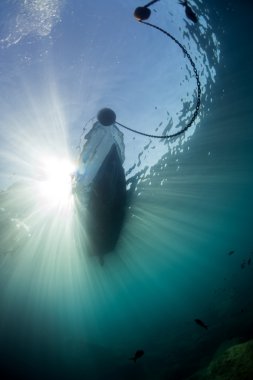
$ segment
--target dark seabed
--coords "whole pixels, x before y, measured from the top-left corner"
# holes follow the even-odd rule
[[[150,21],[172,33],[189,51],[200,75],[202,90],[200,115],[185,136],[169,142],[133,136],[125,130],[126,159],[125,168],[128,183],[129,205],[126,221],[116,250],[108,254],[102,267],[96,259],[86,254],[80,242],[86,231],[76,216],[70,198],[68,207],[53,208],[36,195],[36,186],[40,182],[39,161],[42,150],[76,158],[76,150],[84,123],[103,106],[115,107],[120,122],[142,131],[149,125],[148,133],[168,133],[169,125],[184,125],[194,110],[196,91],[191,69],[177,46],[164,36],[132,20],[132,12],[140,3],[108,0],[108,6],[101,0],[67,3],[51,0],[13,2],[5,0],[0,5],[0,52],[1,130],[0,227],[0,376],[1,380],[32,379],[145,380],[228,379],[253,380],[253,344],[242,345],[253,339],[253,121],[253,46],[252,42],[253,6],[250,1],[223,0],[193,1],[189,3],[198,17],[197,24],[186,18],[184,8],[175,1],[161,1],[154,4]],[[136,361],[130,360],[139,349],[144,351]],[[58,201],[62,192],[61,186],[56,195]]]

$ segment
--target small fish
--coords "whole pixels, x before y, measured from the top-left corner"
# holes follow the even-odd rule
[[[248,265],[251,265],[251,258],[249,258],[247,262]]]
[[[129,358],[129,360],[133,360],[134,362],[135,364],[136,362],[136,360],[140,358],[144,355],[144,351],[142,350],[137,350],[134,355],[133,357]]]
[[[195,319],[195,321],[194,319],[195,323],[202,327],[206,329],[208,329],[208,327],[203,321],[199,319]]]
[[[243,261],[241,264],[241,269],[244,269],[246,265],[245,261],[244,263]]]
[[[198,22],[198,18],[196,14],[194,13],[192,9],[189,5],[187,0],[183,0],[179,1],[179,4],[185,7],[185,13],[188,18],[189,19],[193,22],[196,23]]]
[[[229,257],[230,256],[234,254],[235,252],[236,251],[232,250],[228,252]]]

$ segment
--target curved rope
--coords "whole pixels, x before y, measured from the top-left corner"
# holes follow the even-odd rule
[[[148,22],[142,21],[138,21],[157,30],[163,33],[168,37],[174,41],[181,49],[188,59],[193,69],[195,76],[197,84],[197,102],[195,108],[195,110],[191,119],[187,125],[184,128],[177,132],[169,135],[153,135],[138,131],[130,128],[116,121],[116,124],[128,130],[147,137],[156,138],[166,139],[179,136],[179,135],[183,134],[186,130],[190,128],[198,115],[200,107],[201,86],[198,73],[195,64],[192,59],[190,55],[184,46],[174,37],[168,32],[161,28]]]

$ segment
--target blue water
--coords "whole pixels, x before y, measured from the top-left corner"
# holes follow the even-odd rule
[[[183,380],[208,363],[218,348],[231,343],[252,338],[253,302],[252,298],[253,252],[252,227],[253,223],[252,76],[252,46],[250,39],[253,17],[249,1],[192,1],[191,5],[199,17],[199,22],[194,24],[186,18],[183,7],[175,1],[161,1],[154,4],[150,21],[168,31],[184,45],[195,63],[200,76],[202,93],[200,113],[192,127],[179,138],[165,141],[146,138],[124,131],[126,158],[124,166],[132,196],[127,218],[116,250],[107,255],[104,267],[80,248],[80,236],[86,232],[77,221],[71,196],[64,205],[55,203],[60,197],[58,188],[54,201],[41,194],[41,184],[44,179],[42,160],[53,156],[61,159],[76,160],[83,137],[83,129],[88,130],[92,124],[87,122],[104,106],[114,108],[119,122],[149,134],[177,131],[185,125],[193,113],[196,100],[196,83],[189,62],[175,43],[159,32],[135,21],[132,14],[139,3],[109,0],[64,2],[59,0],[13,1],[2,0],[0,6],[0,108],[1,112],[0,131],[0,237],[0,378],[5,379],[168,379]],[[139,348],[146,352],[135,364],[128,360]],[[198,317],[208,325],[207,331],[193,321]]]

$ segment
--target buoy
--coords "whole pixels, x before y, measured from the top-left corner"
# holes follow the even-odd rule
[[[151,13],[150,9],[147,7],[138,7],[135,9],[134,16],[138,21],[146,20],[150,17]]]
[[[116,115],[114,111],[109,108],[104,108],[100,110],[97,115],[97,118],[100,123],[105,126],[109,126],[115,123],[116,121]]]

